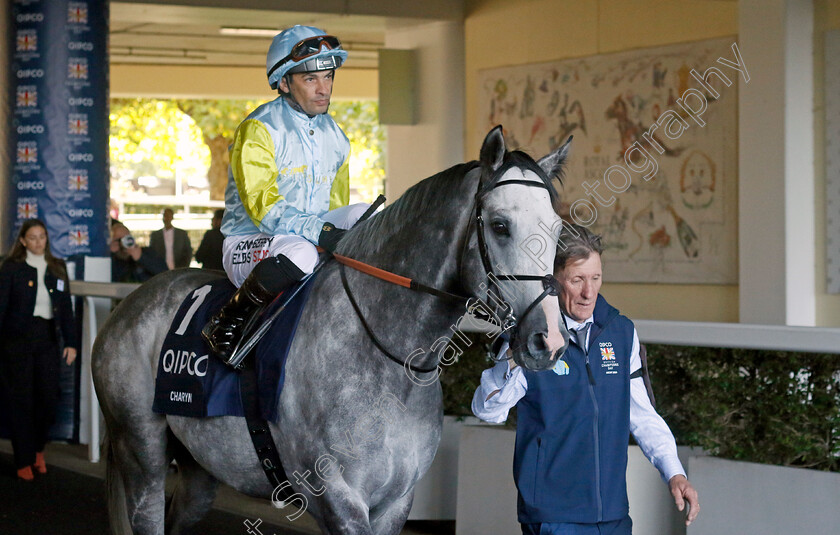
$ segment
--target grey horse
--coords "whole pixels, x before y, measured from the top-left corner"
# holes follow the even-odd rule
[[[272,499],[277,507],[288,508],[290,520],[308,511],[326,534],[398,534],[410,513],[415,485],[433,462],[442,427],[442,395],[437,373],[452,360],[464,304],[409,290],[348,268],[346,282],[359,306],[355,313],[332,260],[318,274],[303,313],[286,363],[286,377],[278,408],[279,421],[269,426],[295,495],[282,502],[262,471],[242,417],[190,418],[157,414],[151,411],[159,352],[175,312],[188,293],[219,276],[199,270],[174,270],[153,278],[119,304],[97,336],[92,355],[92,374],[107,426],[106,453],[109,514],[113,533],[182,534],[211,508],[219,480],[247,495]],[[546,283],[536,280],[550,273],[561,223],[551,205],[557,194],[549,177],[559,176],[568,150],[568,143],[536,162],[522,152],[507,151],[500,126],[489,132],[480,151],[480,161],[457,165],[417,184],[384,211],[348,232],[337,252],[450,293],[487,298],[487,287],[497,285],[496,306],[509,305],[510,317],[520,318],[511,328],[514,361],[531,369],[552,368],[568,342],[556,298],[546,299]],[[167,468],[176,459],[179,478],[167,512],[164,491]],[[386,358],[362,326],[361,316],[390,354],[403,356],[404,367]],[[529,280],[505,280],[504,274],[532,275]],[[488,283],[488,267],[499,277]]]

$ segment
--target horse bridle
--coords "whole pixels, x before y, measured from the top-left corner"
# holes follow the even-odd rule
[[[495,274],[486,243],[484,221],[482,213],[482,197],[478,191],[475,201],[475,220],[477,228],[477,237],[481,261],[486,274],[487,284],[488,300],[493,301],[493,306],[488,306],[487,302],[479,299],[469,313],[473,313],[479,310],[479,305],[486,307],[494,316],[500,320],[500,327],[503,332],[515,327],[522,320],[544,299],[550,295],[555,296],[559,295],[559,285],[551,273],[543,276],[535,275],[523,275]],[[541,281],[543,285],[543,291],[526,309],[521,318],[517,319],[514,315],[512,307],[504,298],[498,284],[499,280],[516,281]],[[550,192],[548,184],[541,182],[517,179],[499,181],[491,189],[512,184],[543,188]]]
[[[553,276],[495,274],[484,235],[485,229],[482,211],[482,201],[486,193],[482,194],[480,181],[474,200],[475,222],[480,256],[485,273],[487,290],[487,300],[474,296],[464,296],[431,287],[339,255],[334,255],[339,264],[339,269],[343,287],[362,325],[376,347],[391,360],[417,373],[427,373],[435,371],[439,366],[423,367],[415,366],[401,359],[389,351],[370,328],[349,287],[344,267],[346,265],[375,277],[421,292],[427,293],[436,297],[465,304],[470,314],[493,323],[494,318],[498,319],[501,332],[511,329],[524,319],[543,299],[550,295],[555,296],[559,294],[559,286]],[[543,291],[526,309],[519,319],[514,316],[512,306],[504,297],[498,285],[499,280],[512,281],[542,281]],[[549,191],[549,186],[543,182],[517,179],[510,179],[495,183],[490,190],[506,185],[520,185],[543,188]],[[463,279],[460,272],[464,265],[463,258],[469,242],[470,224],[465,231],[464,244],[459,261],[459,279]]]

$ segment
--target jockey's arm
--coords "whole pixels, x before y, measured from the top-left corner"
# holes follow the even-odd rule
[[[275,158],[274,143],[266,127],[257,120],[246,120],[241,124],[236,133],[230,156],[232,174],[241,200],[251,220],[260,231],[268,235],[289,234],[301,236],[316,244],[324,224],[324,220],[316,214],[306,213],[291,205],[279,191],[278,177],[279,173]],[[349,196],[349,172],[346,160],[334,179],[330,197],[330,208],[339,207],[332,204],[346,203]]]

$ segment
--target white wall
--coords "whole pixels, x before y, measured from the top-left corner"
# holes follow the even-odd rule
[[[463,161],[464,117],[464,35],[463,24],[454,22],[432,22],[424,25],[386,31],[385,48],[415,50],[416,68],[415,77],[416,89],[417,123],[409,126],[398,126],[392,125],[387,127],[386,179],[386,195],[391,203],[408,188],[425,178]],[[474,159],[478,158],[479,147],[475,147]]]
[[[700,497],[701,509],[700,518],[687,529],[688,535],[755,534],[768,535],[836,535],[840,530],[840,474],[836,473],[725,460],[712,457],[690,458],[688,469]]]
[[[431,467],[415,486],[415,492],[413,504],[408,519],[413,520],[456,520],[457,479],[460,439],[465,421],[458,421],[454,416],[445,416],[441,438],[435,458]],[[467,421],[477,422],[477,418],[469,417]]]

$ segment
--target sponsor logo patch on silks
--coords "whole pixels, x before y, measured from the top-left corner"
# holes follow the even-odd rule
[[[565,361],[561,359],[562,360],[558,360],[553,369],[554,373],[561,376],[570,374],[570,369],[568,365]]]

